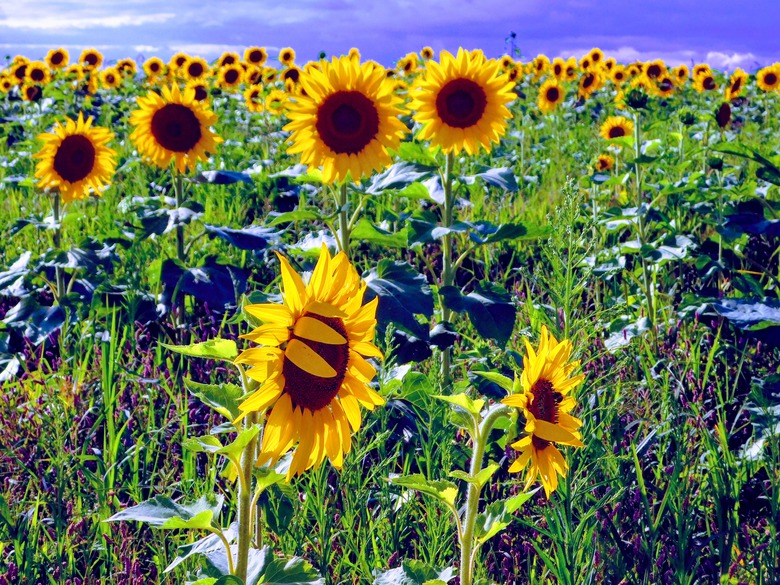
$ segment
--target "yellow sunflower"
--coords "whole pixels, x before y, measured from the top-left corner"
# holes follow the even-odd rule
[[[668,97],[674,94],[675,84],[673,79],[667,74],[665,74],[654,81],[652,90],[654,94],[660,97]]]
[[[427,62],[425,76],[419,80],[411,95],[410,109],[415,110],[414,119],[423,126],[419,133],[419,139],[430,140],[432,145],[441,147],[445,153],[453,152],[457,154],[465,149],[467,153],[474,154],[482,147],[489,152],[493,142],[497,143],[505,133],[512,115],[506,105],[516,98],[512,90],[514,86],[506,74],[500,72],[499,63],[494,60],[487,60],[481,51],[466,51],[460,48],[456,57],[446,51],[441,51],[440,62],[432,61]]]
[[[265,97],[263,95],[263,87],[258,85],[253,85],[244,90],[245,105],[250,112],[257,113],[263,112],[264,108]]]
[[[105,145],[114,137],[110,130],[100,127],[92,127],[92,116],[85,121],[81,112],[77,121],[69,119],[64,126],[58,123],[53,127],[53,133],[45,133],[38,136],[45,144],[35,156],[38,160],[35,173],[39,187],[58,189],[63,202],[86,198],[90,190],[98,193],[108,185],[114,173],[116,163],[114,150]]]
[[[634,129],[634,123],[629,119],[622,116],[611,116],[600,126],[600,134],[605,140],[609,140],[626,136],[632,136]]]
[[[547,71],[550,65],[548,57],[543,54],[539,54],[533,60],[531,64],[533,73],[536,79],[538,79],[544,75]]]
[[[217,68],[221,68],[230,65],[238,64],[241,60],[239,55],[237,53],[228,51],[223,53],[218,59],[216,65]]]
[[[509,55],[505,55],[500,58],[499,62],[502,70],[507,70],[514,67],[516,62]]]
[[[586,100],[603,85],[603,76],[597,71],[592,70],[584,72],[579,81],[578,96],[583,99]]]
[[[79,61],[85,69],[90,70],[98,69],[102,65],[103,59],[102,53],[95,49],[85,49],[80,56]]]
[[[419,61],[416,53],[410,53],[397,61],[396,68],[400,71],[402,71],[405,75],[414,73],[418,69],[419,65]]]
[[[61,69],[67,66],[69,61],[69,54],[64,48],[57,48],[49,51],[45,57],[45,61],[50,69],[55,69],[53,70]]]
[[[231,89],[236,87],[242,83],[245,71],[239,64],[231,64],[221,67],[219,70],[217,78],[217,82],[218,86],[224,89]]]
[[[248,63],[257,67],[264,65],[268,57],[266,49],[261,47],[248,47],[244,52],[244,61]]]
[[[596,171],[601,172],[605,172],[609,171],[613,169],[615,164],[614,157],[608,154],[599,155],[595,164],[594,165]]]
[[[37,85],[45,85],[49,83],[52,78],[46,63],[41,61],[34,61],[27,64],[25,72],[26,83]]]
[[[284,114],[286,112],[289,101],[289,97],[283,90],[275,89],[270,91],[265,100],[265,106],[266,110],[273,114],[280,115]]]
[[[604,60],[602,64],[602,70],[609,73],[617,66],[617,62],[615,58],[610,57]]]
[[[272,83],[277,80],[278,75],[278,71],[274,68],[269,66],[265,66],[262,70],[262,76],[264,83],[268,84]]]
[[[20,89],[21,96],[24,101],[28,101],[37,102],[41,100],[42,94],[42,90],[40,86],[28,84],[23,84]]]
[[[713,75],[710,71],[709,73],[703,73],[696,77],[694,81],[694,88],[698,93],[702,93],[706,91],[714,91],[718,89],[718,85]]]
[[[11,74],[11,78],[17,86],[18,85],[24,83],[26,80],[26,73],[29,63],[28,61],[15,63],[10,70]]]
[[[13,81],[8,76],[4,74],[0,74],[0,92],[4,93],[8,93],[14,86]]]
[[[759,88],[763,91],[768,92],[780,88],[780,64],[774,64],[758,71],[756,75],[756,81]]]
[[[624,66],[620,65],[616,65],[609,73],[610,78],[615,86],[619,87],[627,80],[628,76]]]
[[[576,59],[574,57],[570,57],[566,62],[565,72],[565,79],[568,81],[572,81],[576,79],[577,75],[578,68]]]
[[[552,76],[556,78],[559,81],[564,81],[566,78],[566,63],[561,57],[557,57],[553,59],[551,66],[551,70]]]
[[[189,57],[185,62],[181,68],[185,78],[189,81],[202,80],[208,75],[209,69],[208,63],[202,57]]]
[[[708,75],[712,73],[711,69],[709,65],[705,63],[701,63],[694,66],[692,74],[694,79],[704,75]]]
[[[672,70],[672,78],[677,86],[683,86],[688,80],[690,76],[689,70],[687,66],[682,64]]]
[[[740,94],[745,86],[748,79],[748,74],[740,68],[737,68],[733,73],[730,79],[725,92],[725,97],[726,101],[731,101],[737,98]]]
[[[70,65],[65,69],[63,73],[66,79],[72,80],[78,82],[84,79],[85,75],[84,69],[79,63],[75,63]]]
[[[349,58],[354,59],[359,61],[361,57],[361,55],[359,49],[355,47],[351,47],[348,52],[347,55]]]
[[[544,113],[549,113],[555,110],[559,103],[561,103],[565,97],[565,91],[556,78],[550,78],[541,85],[537,101],[539,109]]]
[[[295,52],[292,48],[288,47],[282,49],[279,54],[279,60],[283,65],[288,66],[295,62],[294,61],[296,56]]]
[[[334,58],[331,63],[324,63],[322,71],[313,70],[301,74],[300,84],[306,95],[297,96],[289,106],[288,118],[292,121],[283,128],[291,132],[289,153],[301,153],[301,161],[312,167],[323,166],[323,181],[329,183],[346,181],[348,173],[356,184],[362,177],[383,169],[392,162],[387,148],[397,149],[407,127],[397,118],[402,112],[400,105],[402,101],[393,91],[393,82],[387,78],[383,68],[360,63],[347,57]]]
[[[207,155],[216,151],[216,145],[223,140],[209,128],[217,122],[217,116],[211,111],[206,103],[195,101],[195,90],[187,87],[182,93],[177,85],[162,87],[162,96],[152,91],[145,96],[137,99],[139,108],[130,115],[130,122],[135,127],[130,137],[142,155],[161,168],[165,168],[174,160],[178,172],[184,172],[187,167],[194,170],[198,160],[207,160]]]
[[[118,88],[121,84],[122,79],[121,75],[117,69],[113,67],[109,67],[100,73],[100,80],[103,87],[107,89],[114,89]]]
[[[245,306],[243,311],[265,323],[242,337],[264,346],[244,350],[236,359],[236,363],[251,366],[246,374],[262,385],[239,406],[243,414],[254,412],[264,413],[270,408],[263,433],[258,464],[276,461],[297,444],[287,475],[288,479],[320,464],[327,457],[338,470],[342,467],[344,456],[351,450],[351,432],[357,431],[361,424],[360,404],[371,410],[385,401],[367,385],[376,376],[376,369],[365,357],[382,358],[382,354],[373,342],[376,323],[377,299],[361,304],[366,286],[344,253],[332,257],[324,245],[307,285],[283,256],[278,255],[281,263],[283,304],[258,304]]]
[[[284,82],[291,81],[296,84],[299,82],[302,70],[294,65],[292,65],[282,70],[280,77]]]
[[[135,76],[137,72],[137,64],[133,59],[129,58],[123,58],[118,61],[115,67],[119,72],[122,76],[131,77]]]
[[[644,73],[648,79],[655,81],[665,75],[666,75],[667,71],[666,66],[662,60],[655,60],[645,64]]]
[[[176,75],[180,75],[180,69],[183,67],[190,57],[187,53],[183,52],[178,52],[169,59],[168,65],[168,69],[169,73]]]
[[[547,497],[558,488],[558,476],[565,477],[568,465],[554,443],[578,447],[584,447],[579,430],[583,422],[568,413],[577,405],[575,398],[568,394],[585,379],[583,374],[569,377],[579,365],[577,361],[569,362],[573,346],[569,340],[557,341],[543,326],[539,348],[535,351],[526,339],[527,355],[523,357],[523,370],[519,384],[514,384],[521,392],[511,394],[502,400],[503,404],[521,409],[525,419],[525,432],[529,434],[511,445],[520,455],[509,468],[509,472],[519,472],[527,467],[525,490],[529,489],[539,475]]]
[[[593,66],[600,66],[604,61],[604,53],[598,48],[593,48],[589,53],[590,60]]]
[[[421,49],[420,54],[421,58],[426,61],[432,59],[434,56],[434,51],[430,46],[426,46]]]
[[[143,68],[145,73],[148,78],[155,78],[163,74],[165,70],[165,66],[163,62],[160,58],[156,57],[152,57],[143,63]]]

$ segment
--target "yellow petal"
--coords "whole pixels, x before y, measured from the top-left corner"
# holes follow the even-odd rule
[[[295,325],[294,332],[296,336],[318,342],[334,345],[341,345],[346,343],[347,339],[327,324],[313,317],[303,316],[298,319]]]
[[[273,323],[287,326],[292,324],[292,316],[289,310],[285,305],[273,304],[253,304],[244,306],[245,312],[259,319],[264,322]]]
[[[584,446],[582,442],[572,433],[555,424],[542,420],[536,418],[533,434],[540,438],[552,442],[556,442],[576,446]]]
[[[359,430],[361,422],[361,416],[359,404],[353,396],[349,395],[346,395],[340,398],[340,403],[343,408],[351,428],[355,432]]]
[[[291,266],[285,257],[277,253],[281,266],[283,295],[285,303],[293,314],[300,313],[303,308],[306,296],[305,291],[305,287],[300,276]]]
[[[315,376],[326,378],[332,378],[338,374],[333,367],[316,352],[303,342],[297,339],[293,339],[289,342],[284,356],[301,369]]]

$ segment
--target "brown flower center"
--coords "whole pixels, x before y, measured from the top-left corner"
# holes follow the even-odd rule
[[[24,80],[26,74],[27,66],[26,64],[22,64],[14,70],[14,75],[19,81]]]
[[[265,56],[262,51],[256,49],[251,51],[249,55],[249,62],[255,64],[263,62],[265,58]]]
[[[648,78],[653,79],[657,78],[661,75],[662,71],[661,67],[657,64],[651,64],[647,69],[647,74]]]
[[[778,77],[775,73],[771,72],[768,72],[764,77],[764,83],[770,86],[774,86],[778,81]]]
[[[77,134],[65,137],[56,152],[53,162],[54,171],[64,180],[73,183],[83,180],[92,172],[96,157],[96,151],[90,139],[82,135]]]
[[[315,411],[327,406],[337,394],[346,374],[349,360],[349,344],[330,344],[299,338],[292,332],[289,340],[298,339],[304,343],[316,353],[336,371],[336,376],[329,378],[323,378],[310,373],[294,364],[290,359],[285,359],[282,371],[285,381],[284,391],[291,397],[293,407],[300,407]],[[343,321],[339,318],[330,318],[307,312],[304,316],[313,318],[322,322],[344,337],[348,337]]]
[[[446,125],[458,128],[468,128],[476,125],[482,117],[487,107],[487,97],[482,87],[473,81],[462,77],[451,81],[442,87],[436,99],[436,106],[439,116]]]
[[[149,64],[149,69],[154,72],[156,72],[160,71],[161,66],[158,62],[154,61]]]
[[[90,67],[94,67],[97,65],[98,61],[98,55],[94,53],[88,53],[84,58],[84,63]]]
[[[35,82],[39,82],[43,81],[45,77],[45,72],[41,69],[35,68],[30,71],[30,76],[31,80]]]
[[[284,51],[281,53],[280,60],[283,62],[287,62],[292,60],[292,54],[288,51]]]
[[[595,81],[595,76],[591,74],[587,74],[583,79],[582,85],[583,89],[586,89],[590,87]]]
[[[614,126],[609,129],[608,134],[609,138],[615,138],[622,137],[626,135],[625,129],[621,126]]]
[[[194,85],[195,95],[194,99],[198,101],[204,101],[208,96],[207,88],[203,85]]]
[[[374,102],[359,91],[339,91],[326,98],[319,108],[317,115],[316,128],[320,137],[327,147],[337,154],[358,154],[377,136],[379,129],[379,116]]]
[[[170,151],[184,153],[191,151],[196,146],[202,135],[200,122],[194,112],[189,107],[179,104],[167,104],[153,115],[151,123],[151,132],[158,144]]]
[[[555,391],[553,384],[549,381],[544,379],[539,379],[530,390],[534,398],[529,405],[528,409],[535,419],[542,420],[554,424],[558,423],[559,405],[563,397],[559,392]],[[533,445],[538,449],[543,449],[551,444],[549,441],[540,438],[534,435],[532,439]]]
[[[556,87],[551,87],[547,89],[546,96],[547,101],[555,103],[559,99],[560,93],[559,89]]]
[[[56,52],[51,56],[50,60],[51,64],[56,66],[62,63],[64,59],[64,54],[60,52]]]
[[[196,61],[189,64],[188,69],[188,73],[190,77],[197,78],[201,76],[205,72],[205,68],[204,68],[202,63]]]
[[[290,80],[297,83],[300,77],[300,71],[296,68],[288,68],[283,74],[283,80]]]
[[[231,69],[226,70],[224,76],[224,80],[228,85],[232,85],[237,83],[239,78],[239,71],[236,69],[231,68]]]
[[[714,80],[711,76],[707,76],[703,81],[703,85],[704,89],[709,90],[713,90],[716,88],[716,84]]]

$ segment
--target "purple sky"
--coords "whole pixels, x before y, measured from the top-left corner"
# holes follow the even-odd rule
[[[551,56],[579,56],[596,45],[622,61],[660,57],[673,64],[695,60],[731,70],[738,65],[748,70],[780,60],[780,0],[634,0],[384,0],[235,0],[216,3],[187,0],[83,0],[76,2],[60,0],[2,0],[0,7],[0,55],[22,53],[31,58],[42,57],[50,47],[65,46],[75,59],[82,48],[94,45],[111,58],[149,56],[168,57],[179,49],[211,59],[227,49],[238,50],[250,45],[266,46],[273,57],[280,47],[293,46],[302,62],[314,58],[321,49],[330,55],[344,53],[354,46],[365,56],[389,65],[405,54],[430,44],[434,49],[481,48],[491,57],[505,53],[505,40],[511,31],[517,34],[515,43],[527,60],[541,52]]]

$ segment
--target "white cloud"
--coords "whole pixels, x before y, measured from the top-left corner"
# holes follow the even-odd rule
[[[42,30],[89,29],[102,27],[109,28],[116,28],[166,22],[174,17],[175,13],[158,13],[145,15],[139,14],[125,14],[106,16],[94,16],[90,17],[76,16],[64,17],[60,15],[28,17],[15,17],[0,19],[0,27],[15,29]]]
[[[171,44],[168,48],[173,52],[183,52],[192,55],[197,55],[206,58],[213,58],[218,56],[225,52],[230,51],[242,54],[246,47],[243,45],[219,44],[197,43],[181,43],[179,44]]]
[[[149,45],[133,45],[133,50],[138,53],[151,53],[161,51],[160,47]]]
[[[705,61],[715,68],[732,70],[737,67],[741,67],[745,68],[753,66],[762,61],[752,53],[735,53],[729,54],[721,52],[708,52],[706,56]]]

